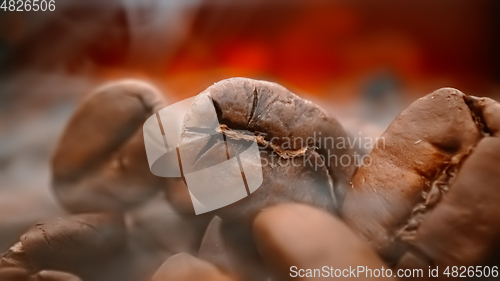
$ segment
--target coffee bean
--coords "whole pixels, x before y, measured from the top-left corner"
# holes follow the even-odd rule
[[[5,281],[31,281],[31,276],[27,270],[21,268],[15,267],[6,267],[4,268],[0,268],[0,280]]]
[[[199,280],[210,281],[226,281],[237,280],[223,272],[213,265],[207,262],[192,256],[186,253],[181,253],[168,258],[154,275],[151,281],[166,281],[170,280],[183,281]]]
[[[256,248],[252,232],[247,226],[237,222],[229,220],[223,220],[216,216],[208,226],[202,241],[199,251],[199,257],[213,264],[234,276],[236,276],[241,280],[267,280],[269,273]]]
[[[63,272],[46,270],[47,271],[42,271],[36,274],[33,281],[80,281],[82,280],[78,277],[68,273]]]
[[[82,281],[79,277],[68,273],[48,270],[39,272],[31,276],[28,271],[24,269],[16,267],[8,267],[0,269],[0,280],[5,281]]]
[[[352,276],[349,269],[361,267],[376,270],[388,269],[374,250],[339,219],[324,211],[310,206],[299,204],[283,204],[262,211],[256,218],[253,224],[253,231],[259,252],[268,266],[274,273],[278,280],[294,280],[298,278],[298,270],[311,270],[309,278],[299,278],[306,280],[322,280],[326,277],[335,277],[335,270],[340,270],[341,277],[359,277],[363,279],[380,279],[363,274]],[[301,275],[306,276],[307,272],[300,272]],[[387,271],[380,278],[387,277]]]
[[[263,182],[257,190],[247,190],[249,196],[215,212],[223,218],[245,218],[249,222],[257,211],[265,207],[285,202],[305,202],[333,212],[342,199],[349,181],[355,169],[353,151],[348,148],[329,147],[324,145],[325,138],[347,138],[347,135],[338,121],[318,106],[297,96],[278,84],[243,78],[234,78],[221,81],[208,88],[194,100],[191,110],[185,117],[185,128],[182,133],[180,145],[184,174],[197,171],[223,162],[240,154],[255,142],[259,143]],[[225,169],[228,175],[224,180],[231,181],[232,175],[239,180],[240,170],[235,161],[234,167]],[[351,161],[346,165],[330,162],[330,158],[345,156]],[[213,106],[217,115],[215,122],[206,118]],[[202,198],[212,195],[213,190],[198,190]],[[255,166],[243,159],[242,165]],[[237,186],[235,181],[227,186]],[[250,173],[246,178],[252,178],[254,174]]]
[[[158,90],[145,83],[132,80],[127,80],[109,84],[99,88],[82,102],[70,120],[59,143],[52,161],[53,187],[56,195],[63,206],[71,212],[87,212],[124,210],[143,202],[165,186],[166,179],[155,176],[150,173],[143,142],[142,127],[145,119],[166,105]]]
[[[3,255],[2,264],[13,265],[23,268],[33,273],[43,270],[60,270],[85,275],[87,271],[99,266],[122,252],[126,244],[126,232],[122,217],[113,214],[98,213],[94,214],[84,214],[51,219],[36,224],[22,236],[19,241],[8,252]]]
[[[500,249],[500,245],[497,240],[500,234],[500,219],[498,215],[500,211],[500,194],[498,190],[500,183],[500,139],[496,137],[486,137],[479,142],[474,151],[464,163],[454,182],[439,204],[426,217],[422,222],[414,238],[409,242],[415,255],[424,262],[429,262],[433,265],[446,266],[464,266],[485,265],[494,254]],[[412,267],[412,263],[401,263],[401,267]]]
[[[419,235],[423,225],[430,225],[427,221],[438,209],[442,209],[441,204],[458,191],[451,192],[462,174],[469,172],[460,170],[474,155],[476,147],[483,137],[490,135],[491,131],[483,120],[487,118],[494,129],[496,125],[493,116],[499,113],[482,110],[476,105],[485,101],[448,88],[436,91],[416,101],[399,115],[382,135],[382,140],[376,144],[370,155],[371,162],[361,167],[353,177],[351,190],[346,197],[342,212],[343,217],[350,226],[361,234],[389,261],[395,263],[402,257],[406,260],[419,260],[425,255],[414,249],[412,245]],[[456,217],[456,222],[451,217],[441,218],[444,225],[459,223],[463,220]],[[445,237],[437,237],[426,242],[444,243]],[[427,264],[429,258],[434,262],[433,257],[429,256],[419,263]],[[497,107],[489,99],[489,108]],[[436,220],[436,231],[441,227]],[[440,235],[453,235],[447,232]],[[485,112],[484,116],[478,112]]]

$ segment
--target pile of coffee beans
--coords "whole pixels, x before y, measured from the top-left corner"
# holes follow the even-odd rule
[[[379,270],[385,279],[399,279],[393,274],[399,269],[424,269],[426,279],[428,269],[437,267],[498,265],[500,226],[500,147],[500,105],[492,99],[473,97],[451,88],[440,89],[416,101],[400,114],[377,141],[365,161],[358,165],[362,152],[353,147],[332,142],[338,140],[346,141],[351,137],[339,122],[319,106],[292,93],[278,84],[244,78],[232,78],[215,83],[197,96],[185,118],[180,143],[194,169],[227,160],[257,141],[262,170],[262,185],[244,198],[226,206],[197,216],[184,177],[166,178],[153,175],[148,164],[142,127],[147,118],[169,105],[159,91],[147,83],[131,80],[111,83],[97,89],[83,100],[69,121],[57,147],[51,164],[53,193],[68,215],[42,221],[31,227],[0,259],[0,281],[18,281],[114,281],[219,280],[223,281],[317,279],[345,274],[351,269]],[[219,124],[209,130],[204,127],[204,103],[207,99],[212,103]],[[224,141],[211,139],[214,134],[222,134]],[[203,145],[203,153],[190,145]],[[366,279],[380,279],[376,276],[357,276]],[[249,165],[243,157],[238,165]],[[227,145],[229,139],[238,145]],[[231,186],[232,178],[224,179]]]

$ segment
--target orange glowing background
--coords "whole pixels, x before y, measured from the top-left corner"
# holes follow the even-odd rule
[[[7,75],[32,69],[47,72],[89,76],[99,80],[132,76],[153,80],[177,97],[192,96],[215,81],[232,76],[244,76],[274,80],[296,90],[340,101],[356,99],[364,89],[366,82],[382,72],[397,80],[403,92],[423,95],[438,87],[447,86],[493,95],[498,91],[499,63],[497,52],[499,45],[498,4],[493,0],[467,1],[394,1],[182,1],[173,1],[122,1],[67,1],[60,4],[55,12],[40,15],[26,12],[2,13],[2,45],[3,73]]]

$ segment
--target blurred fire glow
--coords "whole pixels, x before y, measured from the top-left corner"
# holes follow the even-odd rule
[[[425,94],[438,87],[451,86],[491,95],[498,87],[498,56],[495,51],[498,46],[498,4],[493,0],[465,1],[443,0],[438,3],[429,0],[406,2],[387,0],[374,3],[358,1],[201,1],[162,1],[114,0],[105,3],[93,0],[84,2],[72,0],[59,4],[56,12],[49,14],[18,12],[2,13],[1,48],[5,75],[25,71],[35,71],[87,76],[100,81],[131,76],[150,80],[171,94],[176,100],[193,95],[218,80],[234,76],[244,76],[274,80],[292,89],[338,100],[357,100],[366,81],[382,71],[390,73],[401,82],[405,93]]]

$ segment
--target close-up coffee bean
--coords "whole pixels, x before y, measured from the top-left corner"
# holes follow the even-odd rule
[[[500,172],[500,139],[496,137],[486,137],[478,143],[473,152],[463,164],[461,169],[446,195],[439,204],[426,216],[412,240],[408,242],[411,246],[411,250],[401,260],[399,266],[404,267],[414,267],[419,264],[429,265],[456,266],[473,266],[489,264],[492,257],[498,259],[497,255],[500,245],[497,240],[500,234],[500,220],[497,214],[500,210],[498,203],[500,199],[497,190],[500,185],[500,180],[498,176]]]
[[[259,153],[262,163],[262,184],[255,190],[246,190],[249,196],[215,212],[223,218],[232,219],[244,218],[248,221],[261,209],[276,204],[290,202],[302,202],[334,212],[343,199],[350,179],[355,170],[354,162],[355,152],[350,148],[325,145],[328,139],[347,138],[347,134],[339,122],[318,106],[297,96],[278,84],[244,78],[232,78],[214,84],[198,95],[194,101],[190,111],[186,115],[180,145],[184,173],[193,172],[238,156],[255,141],[260,145]],[[201,197],[216,196],[224,196],[225,190],[219,194],[210,190],[200,190]],[[206,118],[212,106],[218,118],[215,123]],[[252,166],[251,160],[239,159],[241,166]],[[250,179],[256,175],[251,170],[245,178]],[[345,165],[340,164],[340,159],[344,160]],[[230,181],[232,177],[228,176],[225,180]],[[239,172],[239,167],[233,169]]]
[[[184,173],[194,172],[237,157],[247,149],[255,140],[259,145],[259,164],[262,168],[262,184],[245,198],[214,211],[222,220],[216,217],[208,227],[200,249],[200,257],[207,259],[223,269],[241,277],[245,280],[260,280],[267,277],[267,272],[256,250],[251,233],[251,222],[259,210],[282,203],[297,202],[311,205],[335,213],[346,191],[347,184],[355,169],[354,162],[355,152],[348,148],[325,147],[324,140],[328,138],[347,138],[348,136],[338,121],[312,102],[304,100],[277,84],[243,78],[233,78],[219,82],[208,88],[195,98],[190,111],[186,114],[183,131],[181,135],[180,148]],[[252,159],[242,157],[230,169],[237,172],[225,177],[229,187],[236,187],[240,171],[238,165],[245,167],[252,166]],[[201,186],[207,190],[197,190],[202,199],[212,196],[226,196],[226,191],[216,193],[207,186]],[[348,165],[341,165],[329,159],[338,159],[344,156],[348,158]],[[216,122],[204,118],[211,109],[216,117]],[[250,182],[255,173],[245,172],[245,178]]]
[[[418,259],[425,264],[434,265],[438,264],[459,265],[469,259],[476,262],[464,264],[476,264],[489,254],[478,245],[483,243],[487,247],[492,247],[493,243],[485,238],[496,234],[494,216],[488,216],[491,221],[485,224],[476,220],[497,209],[485,198],[478,199],[482,192],[495,196],[495,186],[496,152],[490,149],[495,146],[495,138],[490,136],[498,122],[497,104],[492,101],[466,95],[455,89],[445,88],[434,92],[416,101],[400,114],[382,135],[383,142],[377,143],[370,154],[371,160],[370,165],[361,166],[352,179],[352,190],[348,193],[342,211],[342,216],[351,227],[367,239],[383,257],[392,263],[397,263],[402,258],[407,262],[410,257]],[[468,244],[461,240],[467,237],[478,244],[467,252]],[[473,234],[481,226],[491,225],[485,234]],[[483,170],[479,172],[478,158],[488,159]],[[433,252],[442,249],[443,256],[445,247],[449,258],[438,256]],[[488,126],[487,119],[492,119],[492,130]],[[479,106],[488,102],[487,111]],[[476,183],[470,180],[471,177],[477,179]],[[469,189],[472,195],[465,195]]]

